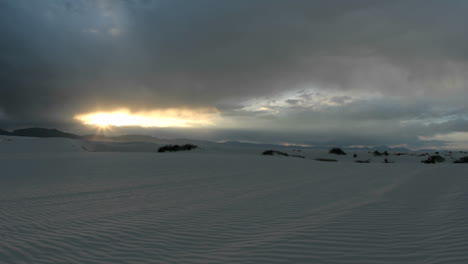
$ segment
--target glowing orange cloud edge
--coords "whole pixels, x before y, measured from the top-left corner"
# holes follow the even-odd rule
[[[192,109],[186,109],[171,108],[167,109],[160,109],[148,111],[131,112],[129,109],[122,109],[106,112],[96,112],[74,115],[74,119],[81,121],[84,125],[94,125],[102,127],[113,126],[121,127],[122,126],[158,127],[191,127],[210,126],[215,124],[215,120],[219,118],[219,112],[214,108]]]

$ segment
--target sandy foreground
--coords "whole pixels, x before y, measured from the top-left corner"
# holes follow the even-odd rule
[[[306,153],[307,159],[258,155],[262,150],[236,152],[204,149],[189,152],[171,153],[137,152],[90,152],[81,148],[86,144],[77,140],[59,139],[40,139],[4,137],[0,143],[0,263],[468,263],[468,166],[464,164],[420,164],[421,156],[391,157],[395,163],[385,164],[377,160],[369,164],[348,163],[350,156],[333,163],[315,161],[309,157],[322,154]]]

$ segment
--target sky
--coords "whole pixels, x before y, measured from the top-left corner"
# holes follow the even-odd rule
[[[58,128],[69,132],[90,133],[99,129],[103,122],[108,133],[135,133],[166,137],[180,137],[221,141],[235,140],[250,142],[314,145],[365,146],[389,145],[416,148],[468,148],[468,15],[468,1],[457,0],[201,0],[0,0],[0,128],[11,129],[34,126]]]

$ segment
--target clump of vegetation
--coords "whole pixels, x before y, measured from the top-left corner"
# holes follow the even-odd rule
[[[384,155],[382,152],[381,152],[377,150],[374,150],[373,154],[375,155],[373,156],[380,157]]]
[[[433,164],[442,162],[446,161],[444,160],[446,159],[439,155],[435,155],[431,156],[427,159],[420,162],[428,164]]]
[[[346,154],[342,149],[338,148],[333,148],[329,150],[330,155],[331,154],[342,155],[346,155]]]
[[[466,157],[463,157],[458,160],[454,161],[454,163],[468,163],[468,156],[464,156]]]
[[[354,162],[359,163],[370,163],[370,159],[366,160],[357,160]]]
[[[322,158],[319,158],[315,159],[316,161],[329,162],[337,162],[337,160],[333,159]]]
[[[263,152],[262,155],[269,155],[271,156],[276,155],[285,156],[289,156],[288,154],[280,151],[272,150],[267,150]]]
[[[300,155],[291,155],[291,157],[293,157],[305,159],[305,157]]]
[[[198,148],[198,146],[193,144],[186,144],[184,145],[167,145],[159,148],[158,151],[159,152],[161,153],[166,152],[186,151],[187,151]]]
[[[293,157],[300,158],[304,159],[306,157],[299,155],[290,155],[287,153],[279,151],[273,150],[267,150],[263,152],[262,155],[276,156],[276,155],[289,157]]]

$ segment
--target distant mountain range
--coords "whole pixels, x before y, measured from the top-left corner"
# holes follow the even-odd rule
[[[11,135],[13,134],[9,132],[4,130],[0,129],[0,135],[12,136]]]
[[[202,145],[203,144],[221,144],[226,146],[243,148],[248,147],[278,148],[312,149],[326,149],[331,147],[329,146],[314,146],[310,147],[300,146],[286,146],[275,144],[269,144],[251,143],[234,141],[230,141],[219,143],[208,141],[185,139],[163,139],[155,137],[142,135],[123,135],[119,136],[89,135],[80,136],[75,134],[64,132],[56,129],[40,128],[27,128],[25,129],[18,129],[11,132],[0,129],[0,135],[9,136],[35,137],[46,138],[57,137],[62,138],[79,139],[93,141],[133,142],[150,142],[160,144],[176,144],[189,143]],[[347,151],[360,150],[370,150],[406,152],[411,150],[404,148],[393,148],[386,146],[379,146],[377,147],[366,147],[342,148]]]
[[[217,144],[212,142],[208,141],[185,139],[163,139],[155,137],[143,135],[131,135],[109,136],[92,134],[90,135],[84,135],[82,136],[74,134],[61,131],[57,129],[39,128],[28,128],[24,129],[18,129],[11,132],[1,129],[0,130],[0,135],[7,136],[35,137],[44,138],[51,138],[53,137],[62,138],[79,139],[91,141],[101,141],[124,142],[149,142],[163,144],[180,144],[180,142],[200,144],[201,143],[208,143]]]
[[[409,149],[401,147],[395,147],[381,146],[377,146],[375,147],[356,147],[342,148],[345,150],[351,151],[355,150],[366,151],[364,150],[372,151],[376,150],[381,151],[385,151],[402,152],[406,152],[410,151]]]
[[[326,150],[337,146],[329,146],[325,145],[319,146],[307,146],[285,145],[272,144],[254,143],[245,142],[231,141],[226,142],[218,143],[234,147],[247,147],[251,146],[267,148],[271,148],[294,149],[319,149]],[[406,148],[398,147],[378,146],[376,147],[341,147],[346,151],[372,151],[376,150],[381,151],[406,152],[409,152],[410,150]]]
[[[28,128],[24,129],[20,129],[10,132],[0,129],[0,135],[13,136],[35,137],[47,138],[52,137],[70,138],[75,139],[80,139],[81,137],[77,135],[69,133],[64,132],[56,129],[38,128]]]

